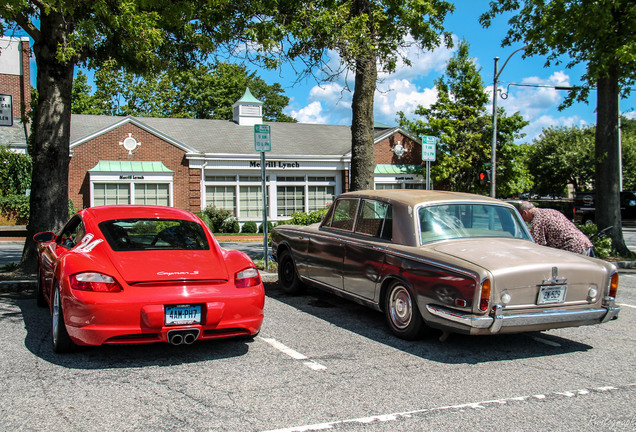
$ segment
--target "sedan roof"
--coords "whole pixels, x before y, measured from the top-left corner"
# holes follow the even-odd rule
[[[366,190],[343,193],[339,197],[357,197],[377,199],[381,199],[413,206],[422,203],[431,202],[429,203],[440,202],[470,202],[504,204],[501,200],[485,196],[473,194],[446,191],[413,189],[386,189],[384,190]]]

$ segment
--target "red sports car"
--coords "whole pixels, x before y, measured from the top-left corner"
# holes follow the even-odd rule
[[[87,208],[74,215],[58,235],[51,232],[39,233],[33,237],[39,244],[37,301],[40,306],[49,306],[52,314],[52,341],[54,352],[67,352],[77,345],[91,345],[166,342],[176,345],[192,343],[196,340],[231,337],[252,337],[258,334],[263,320],[264,288],[258,271],[250,258],[242,252],[222,249],[206,225],[192,213],[169,207],[121,205]]]

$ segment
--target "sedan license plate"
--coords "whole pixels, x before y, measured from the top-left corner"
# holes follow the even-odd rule
[[[556,304],[564,302],[567,288],[567,285],[552,285],[548,286],[542,286],[541,285],[537,301],[537,305],[546,304]]]
[[[176,306],[165,306],[165,325],[171,325],[201,324],[201,305],[178,305]]]

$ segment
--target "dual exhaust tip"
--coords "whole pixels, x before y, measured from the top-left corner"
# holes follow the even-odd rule
[[[179,345],[183,344],[190,345],[196,341],[200,333],[200,329],[187,329],[185,330],[170,330],[167,334],[168,342],[173,345]]]

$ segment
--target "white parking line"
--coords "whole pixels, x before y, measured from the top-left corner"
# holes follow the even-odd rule
[[[608,392],[622,390],[629,390],[636,385],[636,382],[621,386],[607,386],[588,389],[581,389],[572,391],[556,392],[549,394],[538,394],[530,396],[513,397],[504,399],[492,400],[431,408],[398,413],[376,415],[372,416],[308,425],[272,430],[266,432],[303,432],[324,430],[331,429],[339,425],[354,424],[362,425],[377,422],[381,422],[396,421],[402,418],[407,418],[416,415],[444,411],[471,409],[484,409],[491,405],[503,405],[514,402],[526,403],[532,400],[545,400],[549,399],[581,397],[595,393]]]
[[[266,342],[283,353],[297,360],[307,360],[302,362],[303,364],[313,370],[323,370],[327,368],[320,364],[315,362],[304,355],[298,352],[271,338],[266,338],[260,337],[258,338]]]
[[[619,303],[619,306],[624,307],[632,308],[636,308],[636,306],[634,305],[627,304],[623,303]]]

